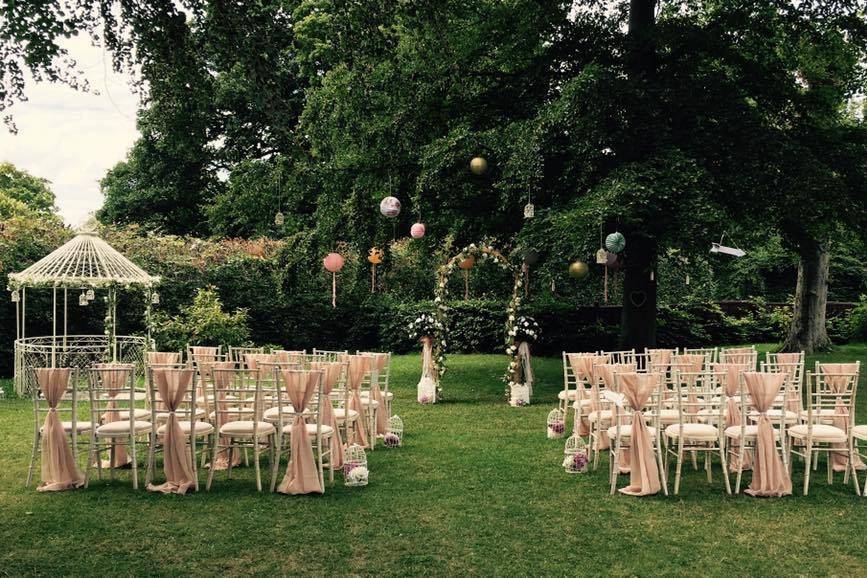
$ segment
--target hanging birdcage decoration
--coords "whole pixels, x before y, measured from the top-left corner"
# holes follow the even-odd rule
[[[93,289],[91,288],[86,291],[86,299],[89,301],[93,301],[95,298],[95,293]]]
[[[568,473],[581,473],[586,471],[588,463],[588,455],[586,442],[579,434],[573,433],[566,441],[564,448],[564,457],[563,464],[564,470]]]
[[[11,292],[11,302],[16,303],[20,302],[20,295],[18,290],[15,290]]]
[[[160,304],[160,298],[159,293],[155,292],[151,294],[151,304],[156,305]]]
[[[550,411],[547,418],[547,435],[548,439],[558,439],[563,437],[565,433],[565,416],[564,411],[558,408]]]
[[[402,440],[404,431],[404,424],[402,419],[397,414],[388,419],[388,426],[387,431],[396,435]]]
[[[532,219],[535,215],[535,208],[533,202],[528,202],[524,207],[524,219]]]
[[[86,306],[90,303],[85,292],[82,292],[79,297],[79,305],[82,306]]]
[[[285,221],[285,217],[282,211],[279,211],[275,214],[274,219],[274,224],[277,226],[283,226]]]
[[[345,450],[343,470],[345,485],[350,487],[365,486],[368,484],[369,472],[366,454],[363,447],[357,444],[352,444]]]

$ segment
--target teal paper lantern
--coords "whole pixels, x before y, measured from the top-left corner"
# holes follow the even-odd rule
[[[607,250],[613,253],[618,253],[624,250],[626,243],[625,238],[621,232],[615,232],[608,235],[605,240],[605,246]]]

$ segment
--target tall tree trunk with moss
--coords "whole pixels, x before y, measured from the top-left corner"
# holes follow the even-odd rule
[[[655,280],[655,270],[658,244],[654,235],[646,230],[637,229],[626,232],[629,236],[626,258],[620,342],[622,346],[639,349],[655,346],[656,334],[657,286]],[[654,37],[656,0],[631,0],[627,39],[627,68],[630,80],[635,90],[644,96],[639,100],[644,101],[643,110],[632,111],[637,131],[633,140],[635,145],[628,155],[633,160],[641,160],[653,152],[655,145],[653,138],[655,131],[647,127],[652,105],[647,90],[655,73],[655,46]],[[652,224],[644,222],[644,227],[649,228]]]
[[[809,354],[818,351],[827,350],[831,345],[826,328],[826,312],[830,258],[827,242],[810,241],[801,242],[799,249],[800,256],[792,320],[783,347],[783,351],[804,351]]]

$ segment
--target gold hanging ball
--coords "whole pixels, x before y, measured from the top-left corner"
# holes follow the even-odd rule
[[[488,166],[487,160],[484,157],[478,156],[473,158],[470,162],[470,168],[471,172],[475,174],[480,176],[487,172]]]
[[[375,265],[382,263],[384,255],[384,251],[376,247],[372,247],[369,251],[368,257],[367,258],[369,262]]]
[[[587,264],[582,261],[578,260],[570,264],[569,269],[569,275],[576,279],[582,279],[589,274],[589,268]]]

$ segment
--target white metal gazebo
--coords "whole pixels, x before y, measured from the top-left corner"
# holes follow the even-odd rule
[[[139,369],[150,346],[150,336],[125,336],[117,334],[117,289],[141,288],[148,293],[146,314],[149,318],[152,303],[159,299],[154,289],[161,279],[148,274],[91,231],[82,231],[69,241],[21,272],[9,274],[9,289],[16,307],[15,374],[15,389],[20,396],[33,388],[27,368],[43,366],[84,368],[95,362],[118,361],[135,364]],[[104,335],[68,335],[67,326],[69,289],[82,291],[78,299],[80,305],[86,305],[94,299],[96,290],[106,290],[107,310]],[[28,290],[51,289],[53,293],[52,324],[52,335],[27,337],[26,332],[26,303]],[[63,300],[62,327],[58,327],[58,294]]]

